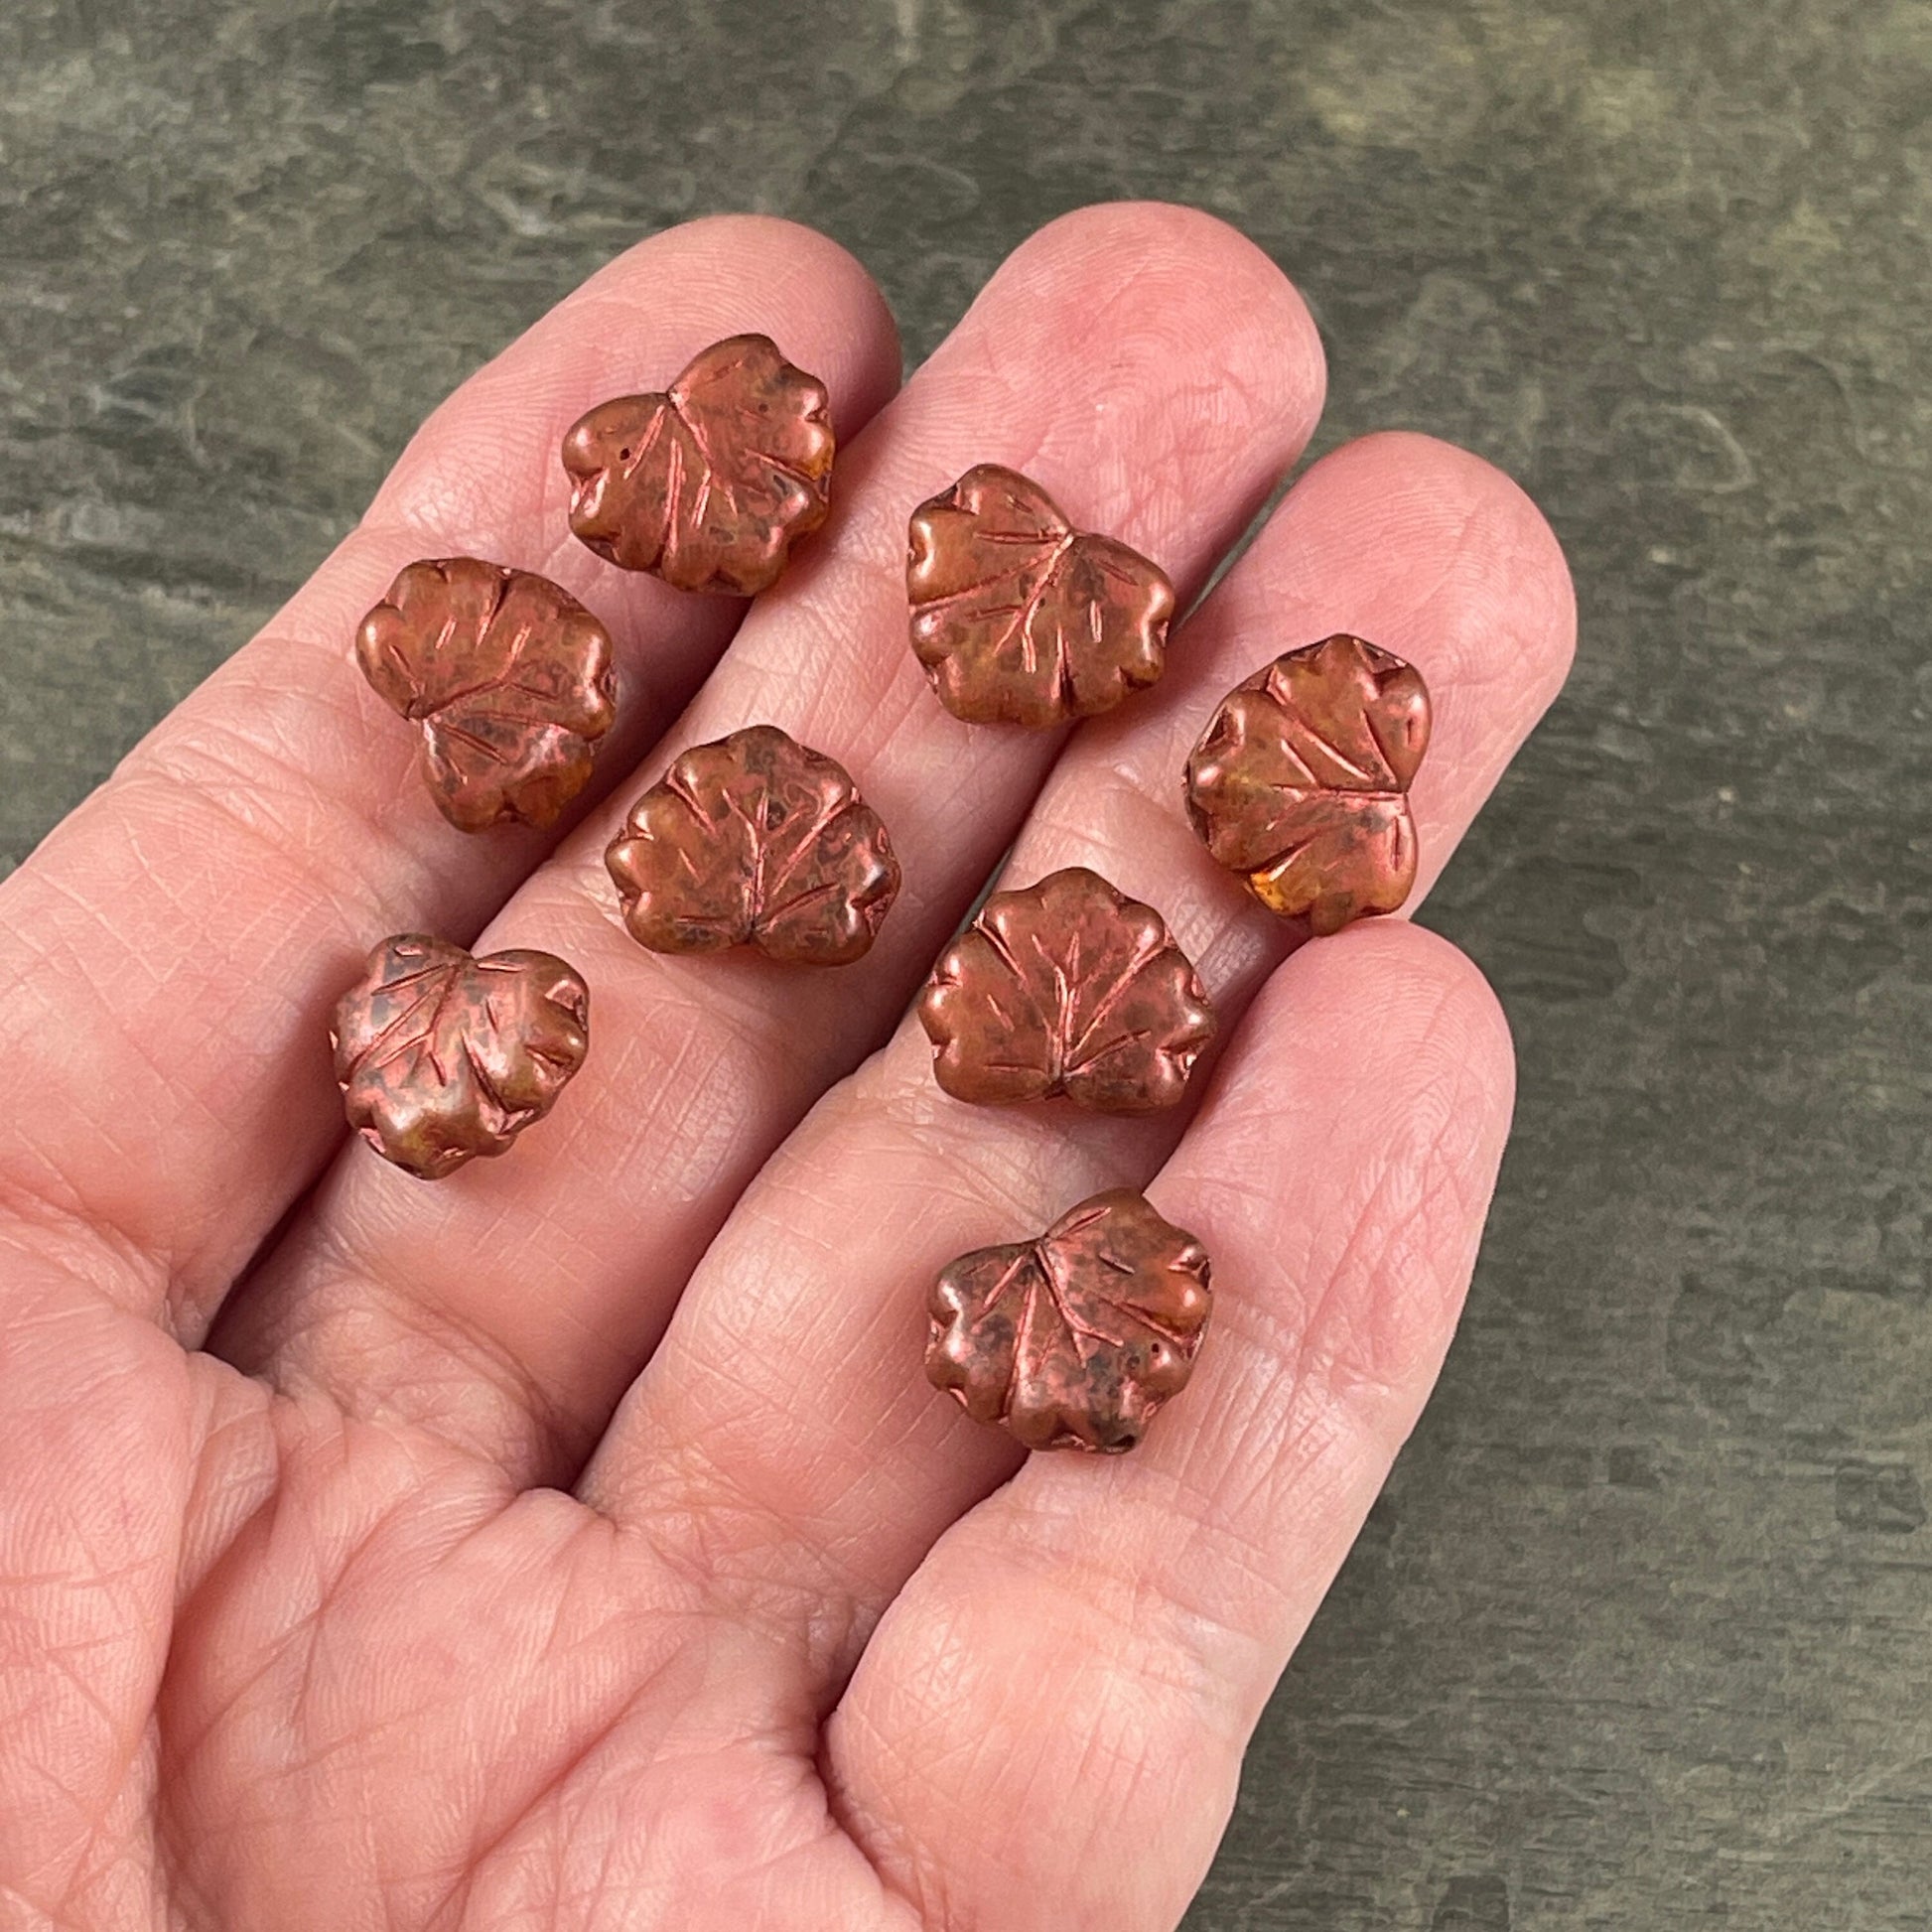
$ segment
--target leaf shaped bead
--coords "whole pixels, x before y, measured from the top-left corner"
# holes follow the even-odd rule
[[[334,1017],[330,1037],[349,1125],[384,1158],[420,1178],[442,1178],[475,1158],[501,1155],[523,1129],[547,1113],[588,1052],[588,991],[582,978],[562,960],[545,952],[521,949],[475,957],[461,947],[426,935],[404,934],[387,939],[370,954],[362,977],[342,997]]]
[[[935,1046],[934,1074],[945,1091],[964,1101],[991,1104],[1031,1101],[1061,1094],[1098,1113],[1145,1113],[1173,1105],[1181,1098],[1194,1063],[1215,1029],[1214,1015],[1196,974],[1155,909],[1125,897],[1103,878],[1086,868],[1068,868],[1025,890],[993,894],[972,925],[943,955],[921,997],[918,1018]]]
[[[1418,844],[1408,793],[1431,735],[1429,698],[1421,674],[1400,658],[1352,635],[1338,634],[1278,658],[1228,694],[1190,756],[1185,778],[1188,808],[1195,829],[1217,862],[1242,875],[1261,901],[1285,917],[1306,917],[1315,935],[1331,934],[1361,915],[1392,912],[1404,903],[1417,878]]]
[[[919,506],[910,519],[907,573],[912,647],[942,704],[962,721],[1045,728],[1108,710],[1161,676],[1175,593],[1163,570],[1124,544],[1103,536],[1078,533],[1041,487],[1011,469],[987,463],[968,471],[952,487]]]
[[[624,832],[609,848],[605,860],[621,896],[626,927],[642,946],[663,953],[700,953],[747,945],[777,961],[827,966],[850,963],[868,951],[899,888],[900,872],[886,828],[842,766],[772,726],[759,724],[684,753],[631,809]]]
[[[421,769],[439,808],[460,830],[478,831],[510,819],[542,828],[553,823],[591,775],[595,742],[609,730],[617,712],[611,636],[571,594],[540,576],[472,558],[419,561],[406,567],[358,628],[355,651],[364,676],[387,704],[422,730]]]
[[[788,362],[767,336],[747,334],[718,343],[696,355],[666,391],[617,398],[589,411],[566,434],[562,459],[572,481],[571,529],[592,550],[624,569],[652,573],[676,589],[752,596],[768,588],[782,574],[791,546],[825,521],[835,445],[825,384]]]
[[[1080,1202],[1036,1240],[970,1251],[943,1270],[931,1293],[925,1370],[935,1386],[952,1394],[975,1420],[1002,1426],[1029,1449],[1069,1448],[1115,1453],[1135,1447],[1154,1413],[1186,1385],[1211,1309],[1210,1265],[1200,1241],[1164,1220],[1139,1192],[1115,1188]]]

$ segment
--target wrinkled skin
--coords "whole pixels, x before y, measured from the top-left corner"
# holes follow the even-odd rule
[[[1511,1106],[1510,1042],[1492,996],[1452,947],[1396,917],[1303,945],[1200,852],[1182,812],[1177,773],[1213,705],[1290,637],[1352,628],[1417,664],[1437,701],[1437,737],[1413,794],[1428,884],[1565,673],[1574,613],[1548,528],[1513,484],[1477,460],[1415,435],[1368,438],[1314,465],[1179,635],[1165,682],[1065,741],[963,728],[937,705],[903,642],[907,509],[976,461],[1010,462],[1172,570],[1183,609],[1311,435],[1323,387],[1315,330],[1277,267],[1206,215],[1142,206],[1071,214],[1026,242],[901,394],[893,325],[859,266],[823,237],[763,218],[672,229],[618,260],[437,412],[350,537],[270,626],[165,722],[0,892],[0,1923],[10,1927],[431,1928],[1118,1932],[1173,1926],[1214,1852],[1249,1732],[1428,1395],[1465,1288]],[[1084,863],[1165,912],[1224,1020],[1185,1106],[1146,1120],[963,1107],[939,1093],[908,1002],[1011,841],[1018,879]],[[929,1387],[920,1369],[928,1286],[952,1256],[1038,1230],[1087,1193],[1130,1184],[1213,1254],[1216,1312],[1189,1386],[1126,1456],[1032,1458]],[[763,328],[827,382],[852,469],[811,560],[752,612],[620,573],[567,542],[558,438],[585,408],[654,379],[694,343]],[[441,820],[349,648],[359,617],[433,543],[556,572],[610,623],[628,700],[567,824],[466,837]],[[618,924],[601,853],[674,750],[766,718],[844,763],[892,826],[908,887],[867,958],[834,973],[642,952]],[[565,956],[591,985],[600,1042],[555,1115],[508,1153],[424,1187],[347,1137],[326,1047],[330,1007],[384,932]]]

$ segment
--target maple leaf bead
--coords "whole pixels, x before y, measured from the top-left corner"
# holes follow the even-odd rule
[[[969,1251],[940,1272],[930,1296],[925,1367],[928,1379],[980,1422],[1001,1427],[1030,1449],[1072,1449],[1115,1454],[1135,1448],[1153,1415],[1187,1384],[1211,1310],[1210,1263],[1199,1239],[1166,1221],[1140,1193],[1116,1188],[1093,1196],[1071,1209],[1035,1240]]]
[[[679,755],[664,778],[640,796],[605,859],[618,890],[626,928],[645,948],[664,953],[704,953],[748,946],[779,962],[823,966],[850,964],[868,952],[900,885],[900,870],[885,826],[841,765],[770,725],[757,725]]]
[[[1140,1114],[1172,1106],[1183,1097],[1194,1063],[1215,1030],[1215,1017],[1196,973],[1154,908],[1127,897],[1097,873],[1078,867],[1056,871],[1031,888],[992,895],[970,928],[942,956],[920,999],[917,1016],[935,1048],[934,1073],[941,1087],[956,1098],[983,1105],[1028,1102],[1063,1094],[1092,1112]]]
[[[358,627],[355,646],[359,667],[377,695],[421,731],[420,770],[440,811],[459,829],[474,833],[510,820],[541,828],[553,824],[591,776],[595,746],[615,721],[617,697],[612,641],[603,624],[569,593],[541,576],[473,558],[453,558],[408,564]]]
[[[1174,608],[1174,588],[1160,567],[1113,538],[1078,532],[1039,484],[1001,465],[979,465],[913,511],[908,528],[907,582],[911,646],[942,704],[964,722],[1047,728],[1106,711],[1162,676],[1168,626]]]
[[[1395,655],[1353,635],[1337,634],[1279,657],[1239,685],[1220,705],[1188,759],[1185,776],[1187,805],[1194,829],[1217,862],[1242,876],[1255,896],[1281,916],[1306,919],[1314,935],[1332,934],[1358,917],[1394,912],[1407,900],[1418,872],[1418,840],[1408,792],[1429,744],[1430,700],[1420,672]]]
[[[400,934],[379,943],[334,1013],[330,1038],[348,1123],[383,1158],[420,1178],[440,1179],[476,1158],[501,1156],[524,1129],[546,1114],[588,1053],[588,988],[570,965],[547,952],[519,949],[475,957],[460,946],[424,934]]]
[[[648,572],[679,590],[753,596],[770,587],[784,570],[792,544],[818,528],[826,519],[835,443],[825,383],[789,363],[768,337],[748,333],[716,344],[697,354],[666,390],[612,399],[587,412],[566,434],[561,455],[572,486],[569,520],[574,534],[599,555],[626,570]]]

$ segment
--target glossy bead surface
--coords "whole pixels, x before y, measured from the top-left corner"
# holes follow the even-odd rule
[[[1185,776],[1188,810],[1195,829],[1217,862],[1240,874],[1263,903],[1285,917],[1306,918],[1316,935],[1333,933],[1359,916],[1396,911],[1406,900],[1417,877],[1418,841],[1408,794],[1430,737],[1430,704],[1423,678],[1409,663],[1355,636],[1337,634],[1278,658],[1241,684],[1223,701],[1190,756]]]
[[[869,950],[899,887],[900,872],[886,828],[842,766],[770,725],[758,725],[685,752],[631,809],[624,832],[607,849],[606,865],[620,893],[626,927],[642,946],[665,953],[708,953],[745,945],[780,962],[826,966],[851,963]]]
[[[604,625],[567,591],[538,575],[469,557],[420,561],[407,566],[357,628],[356,656],[365,677],[387,704],[421,730],[420,769],[441,812],[460,829],[475,832],[508,820],[543,828],[554,822],[591,776],[595,746],[615,722],[617,697],[612,641]]]
[[[908,533],[907,583],[912,648],[942,704],[962,721],[1047,728],[1105,711],[1161,676],[1175,593],[1160,567],[1114,538],[1078,532],[1043,489],[1014,470],[984,463],[912,512]]]
[[[934,1077],[955,1098],[984,1105],[1032,1101],[1062,1094],[1094,1112],[1145,1113],[1171,1106],[1182,1097],[1194,1063],[1214,1031],[1214,1015],[1196,973],[1154,908],[1125,897],[1100,875],[1078,866],[1054,873],[1028,889],[993,894],[970,928],[942,956],[921,997],[917,1014],[935,1048]]]
[[[561,454],[573,487],[568,518],[575,535],[598,554],[627,570],[650,572],[677,589],[751,596],[769,588],[783,571],[792,545],[825,521],[835,445],[825,384],[788,362],[768,337],[750,333],[715,344],[696,355],[666,390],[617,398],[588,411],[567,433]]]
[[[547,1113],[588,1052],[588,989],[567,963],[545,952],[519,949],[475,957],[459,946],[420,933],[393,936],[371,951],[361,978],[339,1001],[330,1033],[336,1071],[349,1125],[385,1159],[420,1178],[440,1179],[474,1159],[503,1154],[522,1131]]]
[[[1210,1265],[1200,1241],[1165,1220],[1137,1191],[1115,1188],[1081,1202],[1035,1240],[974,1250],[952,1262],[938,1277],[930,1297],[926,1373],[936,1387],[951,1394],[976,1420],[1004,1428],[1028,1449],[1072,1449],[1115,1453],[1134,1448],[1157,1409],[1186,1386],[1211,1309]]]

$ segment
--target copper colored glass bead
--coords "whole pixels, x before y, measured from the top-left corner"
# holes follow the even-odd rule
[[[825,384],[789,363],[767,337],[750,333],[718,343],[696,355],[666,391],[618,398],[592,409],[568,431],[561,454],[572,483],[570,528],[592,550],[623,569],[653,573],[675,589],[752,596],[768,588],[784,570],[790,547],[825,521],[835,445]]]
[[[545,1115],[588,1052],[588,990],[582,978],[562,960],[542,951],[513,950],[477,957],[456,945],[425,935],[404,933],[384,941],[370,954],[362,976],[343,997],[335,1012],[330,1038],[349,1124],[379,1155],[420,1178],[439,1179],[476,1158],[501,1155],[522,1130]]]
[[[971,1251],[946,1267],[932,1289],[925,1368],[934,1386],[951,1394],[976,1420],[1001,1426],[1029,1449],[1069,1448],[1113,1453],[1133,1449],[1157,1410],[1185,1386],[1211,1310],[1209,1260],[1197,1238],[1170,1224],[1136,1191],[1115,1188],[1082,1201],[1036,1240]]]
[[[912,647],[941,703],[964,722],[1049,727],[1108,710],[1161,676],[1175,593],[1160,567],[1113,538],[1077,532],[1041,487],[1013,470],[986,463],[913,511],[908,532],[907,580]]]
[[[591,775],[595,744],[615,722],[616,686],[611,637],[597,619],[566,591],[540,576],[468,557],[411,563],[359,625],[355,653],[365,677],[387,704],[421,729],[421,771],[440,810],[458,828],[473,833],[511,819],[542,828],[554,822]]]
[[[1068,868],[1025,890],[993,894],[972,926],[943,955],[921,997],[917,1014],[935,1048],[934,1073],[942,1089],[960,1100],[985,1104],[1024,1102],[1064,1094],[1083,1107],[1103,1113],[1146,1113],[1170,1106],[1182,1098],[1192,1066],[1215,1029],[1214,1016],[1198,977],[1156,909],[1122,896],[1108,881],[1086,868]]]
[[[1316,935],[1333,933],[1360,915],[1393,912],[1405,902],[1417,874],[1418,842],[1408,792],[1430,739],[1430,703],[1423,679],[1411,665],[1365,640],[1341,633],[1280,657],[1236,688],[1221,705],[1187,760],[1187,805],[1195,829],[1217,862],[1240,874],[1262,902],[1284,917],[1305,917]]]
[[[681,754],[665,777],[639,797],[605,860],[620,894],[626,927],[639,943],[659,953],[704,953],[745,945],[782,962],[829,966],[857,961],[870,947],[898,890],[901,875],[886,828],[842,766],[772,726],[759,724]]]

